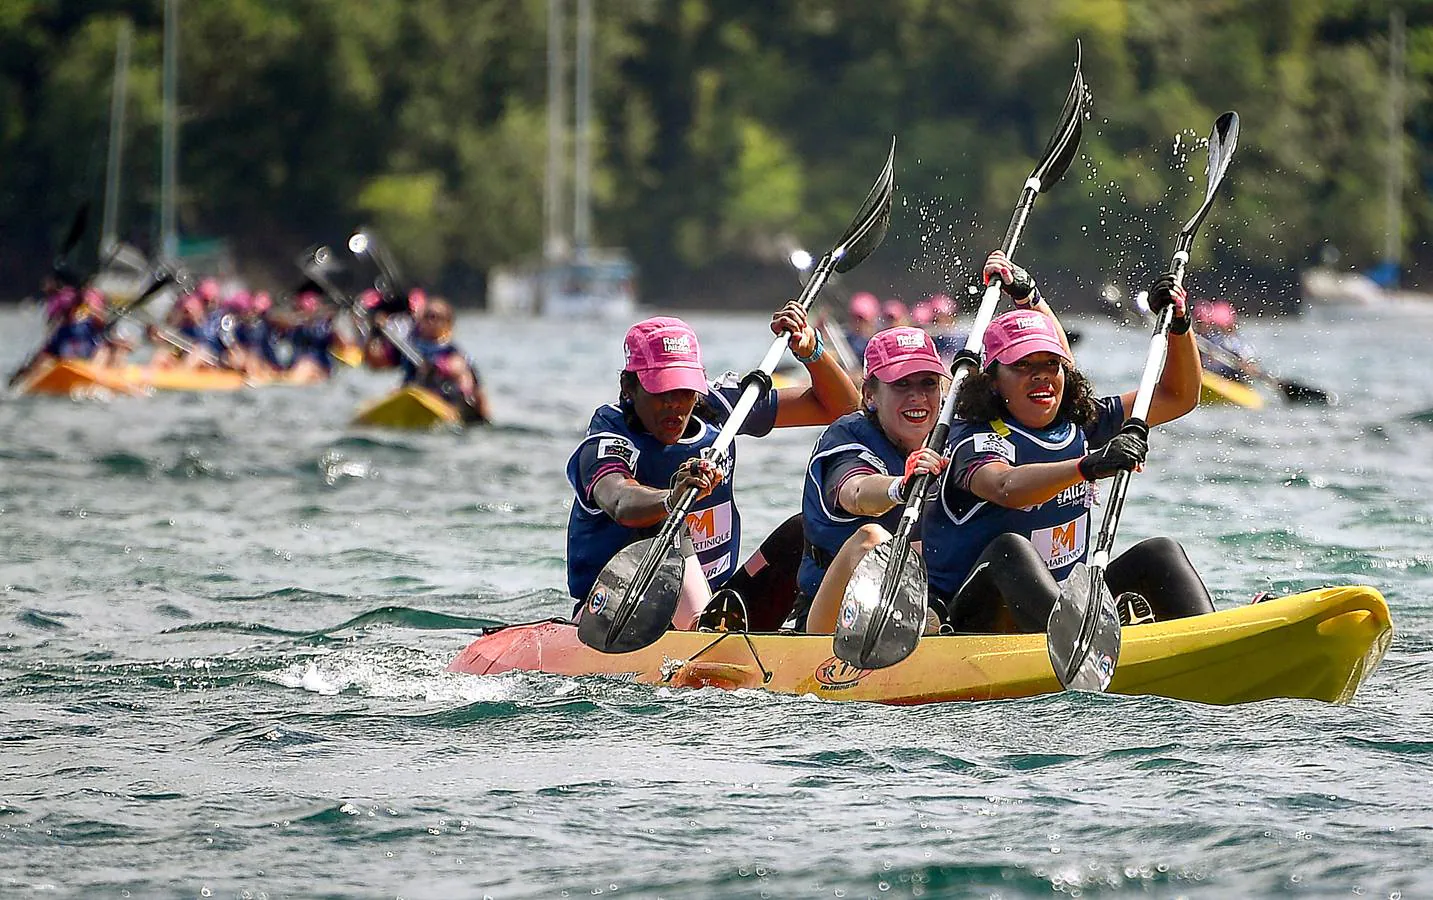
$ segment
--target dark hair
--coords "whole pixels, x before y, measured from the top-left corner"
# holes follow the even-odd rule
[[[955,407],[956,416],[968,421],[988,421],[1008,415],[1008,409],[996,391],[994,370],[995,362],[989,371],[977,371],[968,376],[959,387]],[[1061,403],[1056,415],[1056,420],[1065,419],[1083,427],[1094,423],[1097,413],[1092,385],[1080,371],[1067,363],[1061,362],[1066,376]]]

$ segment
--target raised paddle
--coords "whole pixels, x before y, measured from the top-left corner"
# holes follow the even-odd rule
[[[914,650],[925,624],[927,581],[923,561],[909,549],[925,503],[930,475],[914,477],[893,539],[874,548],[856,567],[846,589],[835,632],[834,652],[842,660],[861,669],[883,668],[901,661]],[[1008,257],[1013,254],[1038,195],[1047,191],[1064,176],[1077,151],[1081,135],[1085,90],[1077,45],[1076,71],[1056,127],[1040,159],[1025,182],[1001,248]],[[967,342],[952,364],[952,382],[937,423],[924,445],[943,454],[953,418],[957,391],[967,374],[978,369],[985,331],[993,317],[1001,292],[999,278],[987,285]]]
[[[56,279],[72,286],[78,286],[79,281],[69,267],[68,259],[86,230],[92,201],[87,199],[81,203],[72,219],[66,235],[58,247],[52,261],[52,274]],[[7,381],[7,387],[13,387],[32,369],[41,355],[41,350],[37,349],[16,369],[12,372]],[[42,345],[47,344],[60,325],[56,324],[47,334]]]
[[[580,610],[578,627],[580,641],[605,653],[629,652],[650,645],[666,631],[678,606],[684,563],[680,540],[686,516],[696,499],[695,490],[684,489],[671,498],[671,511],[655,537],[639,541],[623,549],[603,568]],[[882,242],[889,225],[893,190],[894,138],[884,165],[862,206],[834,248],[819,260],[797,301],[807,311],[833,272],[846,272],[857,266]],[[721,460],[761,394],[770,389],[770,376],[789,343],[789,335],[780,335],[773,342],[757,370],[745,376],[743,392],[712,446],[704,453],[707,459]]]
[[[1078,562],[1063,585],[1047,627],[1048,652],[1055,674],[1066,689],[1104,691],[1113,676],[1120,650],[1121,632],[1113,597],[1104,579],[1132,473],[1124,470],[1116,476],[1105,509],[1104,519],[1088,566]],[[1208,183],[1203,204],[1181,229],[1170,268],[1181,288],[1196,232],[1208,212],[1237,145],[1239,122],[1237,114],[1229,111],[1218,118],[1209,137]],[[1168,335],[1174,312],[1171,304],[1157,314],[1141,380],[1133,407],[1123,429],[1148,433],[1147,418],[1157,383],[1161,376],[1168,352]]]

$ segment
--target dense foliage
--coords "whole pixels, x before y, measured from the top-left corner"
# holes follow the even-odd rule
[[[1203,157],[1196,147],[1219,111],[1237,108],[1245,126],[1227,200],[1201,237],[1201,259],[1225,289],[1281,290],[1326,241],[1339,247],[1345,265],[1371,266],[1383,247],[1388,139],[1387,0],[785,0],[597,0],[595,230],[600,244],[627,246],[639,263],[648,300],[675,300],[695,284],[738,292],[756,263],[772,263],[799,241],[818,245],[839,233],[873,179],[891,135],[898,135],[898,205],[889,243],[858,276],[895,291],[959,287],[983,251],[999,242],[1019,187],[1055,120],[1080,38],[1092,101],[1081,153],[1066,184],[1042,201],[1020,258],[1067,287],[1146,278],[1161,264],[1203,184]],[[542,244],[547,0],[192,0],[181,5],[179,217],[184,234],[228,236],[255,279],[288,278],[293,253],[312,240],[333,240],[361,221],[377,225],[416,275],[471,294],[489,267],[535,255]],[[100,196],[116,32],[124,17],[134,22],[121,231],[142,246],[153,246],[159,174],[163,0],[5,0],[0,22],[0,283],[25,287],[37,279],[82,196]],[[1432,106],[1425,87],[1433,66],[1433,0],[1407,0],[1409,75],[1403,244],[1409,263],[1429,263]]]

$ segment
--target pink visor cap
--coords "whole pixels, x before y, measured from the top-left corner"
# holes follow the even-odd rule
[[[866,347],[864,355],[866,375],[885,383],[891,383],[916,373],[924,372],[944,375],[946,371],[929,335],[920,328],[901,326],[881,331],[872,336]]]
[[[698,341],[695,332],[682,320],[672,317],[654,317],[633,325],[627,333],[624,342],[625,370],[634,372],[643,388],[651,394],[681,389],[704,393],[709,389],[701,359]]]
[[[1053,321],[1045,315],[1037,311],[1016,310],[1002,315],[991,321],[984,334],[983,367],[987,369],[994,363],[1010,364],[1036,352],[1047,352],[1055,354],[1068,361],[1074,362],[1061,342]]]

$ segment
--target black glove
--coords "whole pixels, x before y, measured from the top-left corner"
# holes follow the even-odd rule
[[[1128,426],[1102,447],[1084,456],[1077,465],[1080,473],[1087,482],[1112,476],[1124,471],[1132,471],[1144,462],[1148,449],[1146,429],[1140,427]]]
[[[1170,333],[1180,335],[1187,333],[1191,325],[1185,290],[1177,283],[1174,272],[1166,272],[1157,279],[1150,288],[1148,301],[1151,311],[1158,315],[1165,307],[1174,306],[1174,316],[1171,322]]]

